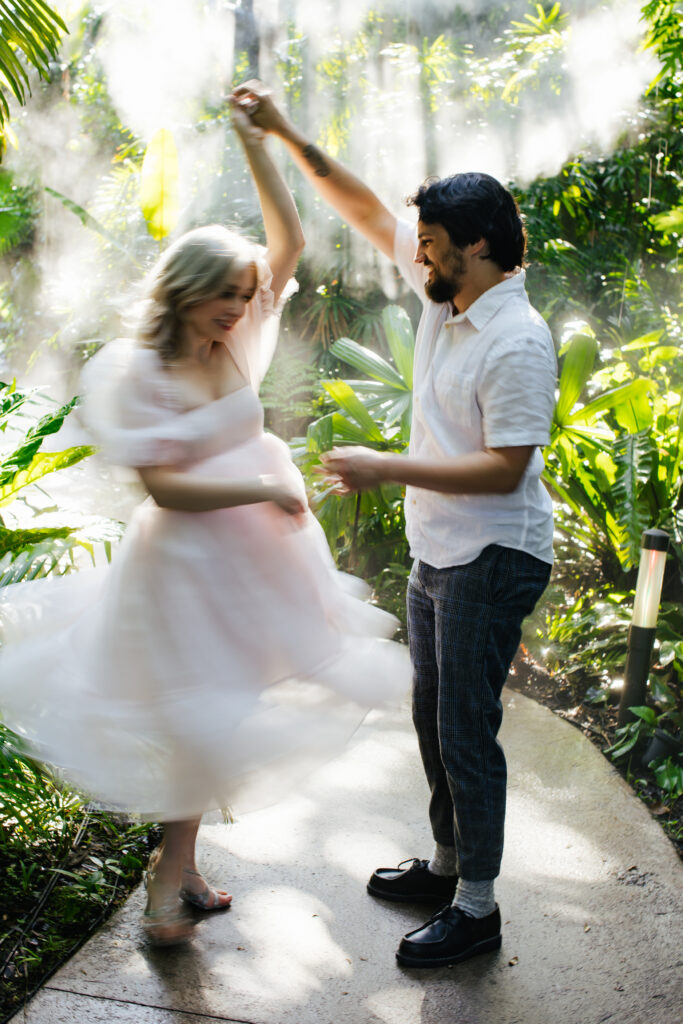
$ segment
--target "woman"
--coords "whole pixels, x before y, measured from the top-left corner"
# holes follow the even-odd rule
[[[357,583],[337,574],[320,528],[308,510],[303,482],[283,442],[265,432],[257,391],[274,349],[279,308],[304,241],[294,202],[268,154],[262,135],[233,99],[233,119],[258,190],[267,241],[265,253],[216,225],[185,234],[166,251],[149,276],[136,340],[111,342],[88,365],[84,374],[86,419],[109,460],[135,468],[151,497],[136,511],[110,568],[7,588],[1,599],[4,644],[0,666],[0,705],[7,724],[74,782],[103,801],[164,822],[164,839],[150,864],[143,927],[150,941],[166,945],[186,940],[193,928],[186,904],[214,910],[229,906],[231,896],[208,885],[195,864],[195,841],[202,812],[210,807],[259,805],[272,800],[280,788],[341,747],[368,707],[408,689],[409,671],[401,649],[383,639],[393,633],[394,619],[357,598]]]

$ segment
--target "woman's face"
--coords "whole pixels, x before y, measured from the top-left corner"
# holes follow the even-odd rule
[[[198,339],[215,341],[225,341],[234,326],[244,314],[247,305],[253,296],[257,285],[256,270],[252,264],[242,269],[231,270],[226,278],[221,292],[215,297],[192,306],[187,310],[183,318],[184,326]]]

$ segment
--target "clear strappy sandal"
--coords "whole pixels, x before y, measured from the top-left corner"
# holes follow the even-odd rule
[[[203,911],[210,911],[227,909],[231,905],[232,897],[226,891],[214,889],[205,882],[205,887],[198,892],[194,892],[182,886],[179,895],[181,900]],[[198,877],[203,877],[200,872],[187,868],[183,868],[183,874],[189,874]]]
[[[194,930],[194,923],[186,908],[180,900],[176,890],[171,893],[159,904],[152,909],[150,887],[159,884],[154,878],[154,872],[148,869],[145,873],[144,882],[147,892],[147,902],[142,918],[142,928],[148,941],[155,946],[162,947],[184,943],[190,938]]]

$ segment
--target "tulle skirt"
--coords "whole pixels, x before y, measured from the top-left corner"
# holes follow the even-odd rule
[[[390,641],[396,625],[394,618],[366,601],[365,585],[336,571],[321,528],[311,513],[298,525],[269,502],[198,514],[161,509],[149,499],[137,509],[110,567],[7,587],[0,596],[3,647],[0,656],[0,707],[4,722],[28,743],[34,753],[54,765],[73,783],[102,803],[159,820],[176,820],[226,805],[238,811],[265,805],[343,747],[370,707],[400,698],[410,686],[410,670],[405,647]],[[258,440],[201,462],[193,472],[237,476],[274,471],[304,486],[282,442],[265,434]]]

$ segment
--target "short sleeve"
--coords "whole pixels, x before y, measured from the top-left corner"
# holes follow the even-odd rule
[[[204,439],[198,432],[198,424],[178,407],[172,383],[166,379],[156,351],[139,347],[131,339],[118,339],[105,345],[86,365],[81,375],[82,417],[85,425],[107,460],[116,464],[135,468],[153,465],[178,465],[194,460]]]
[[[256,261],[257,269],[257,290],[246,308],[244,315],[234,327],[230,337],[230,348],[251,385],[257,392],[271,362],[277,345],[280,319],[285,302],[298,290],[298,284],[294,278],[289,280],[276,304],[271,288],[272,272],[265,258],[265,251],[259,246],[259,254]]]
[[[414,262],[417,246],[417,226],[406,220],[399,218],[397,219],[394,243],[394,260],[401,274],[412,289],[417,293],[421,300],[426,301],[425,284],[427,272],[423,265]]]
[[[493,345],[487,356],[477,388],[477,398],[482,411],[484,444],[491,448],[531,445],[543,447],[550,442],[550,433],[555,403],[556,367],[554,352],[550,335],[542,336],[540,332],[514,339],[505,339]]]

